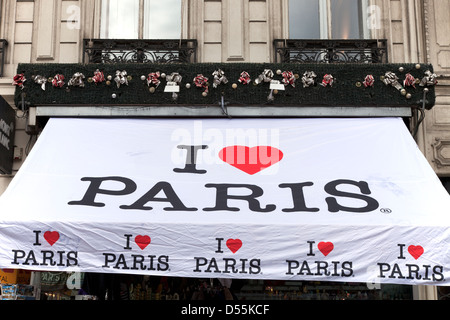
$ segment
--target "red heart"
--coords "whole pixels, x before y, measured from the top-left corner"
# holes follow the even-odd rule
[[[139,235],[135,237],[135,241],[138,246],[143,250],[150,244],[151,240],[151,238],[150,237],[146,235],[144,236]]]
[[[279,162],[283,157],[283,152],[276,148],[268,146],[257,146],[252,148],[245,146],[231,146],[224,148],[218,153],[221,160],[250,175],[252,175]]]
[[[233,254],[237,252],[242,246],[242,241],[239,239],[228,239],[226,243],[226,244],[230,251],[232,251]]]
[[[424,251],[423,247],[419,245],[419,246],[410,245],[408,248],[408,251],[412,256],[414,258],[417,260],[424,252]]]
[[[320,242],[318,245],[319,250],[326,256],[334,249],[334,246],[332,242]]]
[[[44,237],[47,242],[52,246],[59,240],[60,236],[58,232],[56,231],[50,232],[52,231],[48,231],[44,233]]]

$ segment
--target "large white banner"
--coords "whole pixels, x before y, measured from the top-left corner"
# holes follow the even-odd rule
[[[448,194],[421,153],[401,119],[379,118],[375,119],[120,119],[50,119],[33,150],[0,200],[0,267],[35,270],[123,273],[208,278],[276,279],[442,285],[450,285],[450,200]]]

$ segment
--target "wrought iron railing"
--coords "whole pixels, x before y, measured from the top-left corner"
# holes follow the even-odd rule
[[[83,46],[83,63],[195,63],[197,59],[197,41],[192,39],[182,40],[152,40],[130,39],[84,39]]]
[[[3,77],[4,72],[5,56],[6,52],[6,48],[8,44],[7,40],[4,39],[0,39],[0,73],[0,77]]]
[[[387,40],[370,39],[366,40],[311,40],[289,39],[274,39],[275,62],[288,63],[388,63]]]

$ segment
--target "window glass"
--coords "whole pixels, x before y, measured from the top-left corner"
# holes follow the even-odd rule
[[[101,38],[112,39],[137,39],[142,37],[146,39],[179,39],[181,36],[181,0],[102,0],[101,21],[101,30],[100,34]]]
[[[139,18],[139,0],[102,0],[101,27],[101,32],[100,34],[101,38],[112,39],[134,39],[138,38]]]
[[[289,38],[296,39],[320,39],[320,23],[319,0],[289,0]]]
[[[369,31],[366,25],[368,13],[368,0],[289,0],[289,38],[294,39],[360,39],[369,37]]]
[[[181,0],[145,0],[144,9],[145,16],[144,17],[144,27],[143,36],[147,39],[179,39],[181,36]]]
[[[333,39],[355,39],[364,38],[362,24],[362,0],[331,0],[331,31]]]

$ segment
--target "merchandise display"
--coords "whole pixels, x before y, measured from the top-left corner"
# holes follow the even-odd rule
[[[233,300],[237,301],[256,300],[412,300],[412,286],[394,285],[384,285],[365,283],[338,283],[311,281],[255,280],[204,278],[188,278],[105,274],[87,273],[75,273],[67,274],[43,272],[35,272],[33,278],[41,281],[34,281],[34,285],[14,284],[1,284],[2,293],[0,300],[106,300],[110,301],[137,300],[155,301],[160,300],[201,301],[223,301]],[[52,285],[47,279],[51,279],[55,280]]]

